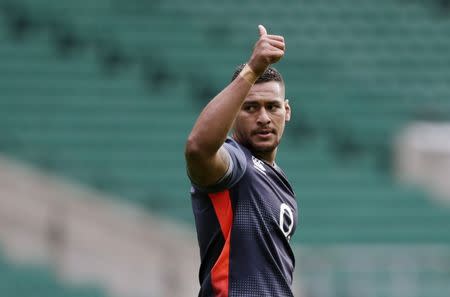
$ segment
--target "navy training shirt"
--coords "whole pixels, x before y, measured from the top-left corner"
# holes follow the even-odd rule
[[[196,226],[201,259],[199,278],[201,287],[198,297],[288,297],[293,296],[291,288],[295,261],[289,241],[295,231],[297,223],[297,205],[294,192],[281,169],[253,156],[249,150],[232,139],[228,137],[223,146],[229,152],[230,164],[227,173],[216,185],[208,188],[201,188],[192,183],[191,191],[192,205]]]

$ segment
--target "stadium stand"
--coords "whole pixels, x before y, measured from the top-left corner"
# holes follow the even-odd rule
[[[308,267],[307,272],[303,271],[301,277],[304,284],[304,296],[389,296],[440,297],[447,296],[450,292],[450,285],[448,281],[449,272],[448,261],[448,249],[440,247],[421,246],[419,245],[409,248],[402,246],[395,245],[388,248],[378,245],[374,245],[368,248],[361,249],[357,246],[340,248],[314,246],[304,249],[299,260],[303,268]],[[328,273],[323,273],[324,268]]]
[[[380,0],[304,1],[271,2],[267,1],[141,1],[137,0],[65,1],[2,0],[0,6],[0,152],[111,193],[143,208],[192,224],[192,219],[183,159],[184,141],[202,105],[223,87],[235,65],[245,60],[255,38],[257,23],[264,23],[273,32],[285,35],[288,48],[286,57],[278,66],[286,80],[288,97],[295,113],[280,151],[278,162],[286,171],[297,192],[301,212],[299,228],[292,241],[311,248],[300,259],[303,282],[317,287],[304,296],[386,296],[441,297],[450,295],[447,249],[437,259],[425,260],[437,253],[426,251],[404,255],[404,249],[393,251],[388,258],[384,251],[369,253],[357,247],[341,257],[332,250],[317,251],[317,246],[338,243],[348,244],[375,243],[416,245],[450,243],[450,209],[434,202],[421,189],[395,184],[390,175],[390,153],[393,135],[405,124],[414,119],[450,120],[450,108],[448,78],[450,74],[450,20],[435,11],[427,1]],[[0,262],[0,281],[7,278],[15,268]],[[47,272],[39,274],[50,288],[58,287],[51,278]],[[75,293],[69,296],[102,296],[96,289],[87,293]],[[396,268],[412,259],[417,261],[402,270]],[[331,276],[323,275],[323,267],[331,267]],[[324,280],[330,281],[331,294],[327,294]],[[6,280],[0,290],[11,290]],[[365,261],[376,268],[359,267]],[[403,284],[407,280],[416,280],[415,284]],[[20,274],[21,281],[32,278]]]
[[[93,286],[75,286],[62,283],[55,274],[45,267],[34,265],[22,265],[12,264],[6,260],[3,254],[0,254],[0,296],[14,296],[63,297],[104,297],[106,296],[102,290]]]
[[[408,120],[412,119],[423,106],[433,107],[431,115],[441,112],[445,118],[449,105],[445,98],[450,89],[443,84],[448,71],[443,66],[449,63],[448,44],[438,39],[450,29],[445,21],[435,22],[419,4],[403,5],[382,1],[376,5],[366,1],[360,5],[348,0],[335,7],[321,1],[304,5],[293,3],[291,8],[273,7],[273,15],[286,15],[285,21],[277,23],[273,16],[264,14],[254,3],[239,6],[241,11],[254,12],[255,18],[233,22],[225,27],[226,12],[237,13],[234,6],[201,1],[196,6],[175,1],[152,3],[153,10],[139,11],[139,1],[126,5],[112,0],[89,5],[88,1],[36,3],[22,0],[23,6],[3,4],[2,46],[1,119],[4,135],[2,151],[119,195],[148,208],[182,220],[192,222],[182,153],[185,138],[202,104],[223,86],[235,64],[240,63],[254,38],[254,23],[265,21],[276,32],[286,32],[289,49],[285,64],[279,64],[285,76],[295,114],[279,156],[279,163],[285,168],[297,191],[302,212],[300,233],[294,239],[300,242],[450,242],[450,211],[429,201],[420,190],[401,187],[391,181],[386,170],[389,166],[389,145],[394,131]],[[105,65],[119,71],[112,73],[105,70]],[[17,40],[18,31],[23,39]]]

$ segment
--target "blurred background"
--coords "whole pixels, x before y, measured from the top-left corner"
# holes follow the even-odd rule
[[[201,108],[228,83],[236,65],[246,61],[258,36],[257,24],[264,24],[270,33],[284,35],[288,49],[283,60],[276,65],[285,78],[287,95],[294,110],[276,161],[285,170],[296,192],[300,210],[299,225],[292,242],[296,254],[295,297],[449,297],[450,289],[450,0],[288,0],[284,1],[152,0],[0,0],[0,296],[155,297],[197,296],[199,257],[183,154],[185,140]]]

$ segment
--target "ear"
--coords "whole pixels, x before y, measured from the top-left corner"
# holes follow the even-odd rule
[[[285,99],[284,103],[284,107],[286,112],[285,121],[288,122],[290,121],[291,117],[291,108],[289,104],[289,100],[287,99]]]

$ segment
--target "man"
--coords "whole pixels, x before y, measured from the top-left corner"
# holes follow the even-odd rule
[[[259,29],[260,37],[247,64],[237,70],[230,84],[208,103],[198,118],[188,138],[185,151],[188,174],[192,182],[191,194],[201,257],[201,264],[199,276],[201,286],[199,297],[251,297],[275,297],[293,296],[291,289],[295,261],[289,242],[297,222],[297,206],[294,193],[283,172],[275,163],[277,148],[282,136],[286,122],[290,119],[291,111],[288,101],[284,99],[284,83],[279,73],[269,66],[282,58],[285,50],[284,37],[275,35],[268,35],[265,28],[260,24]],[[232,129],[232,138],[227,138],[227,134]]]

